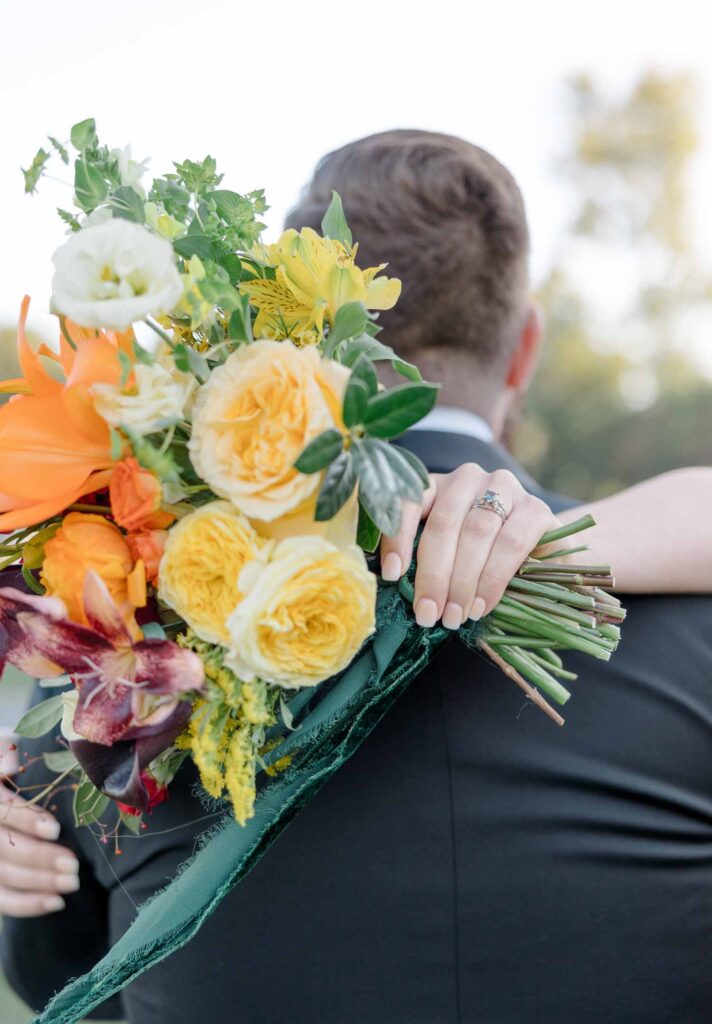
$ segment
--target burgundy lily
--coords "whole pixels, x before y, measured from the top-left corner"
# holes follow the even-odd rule
[[[165,639],[132,640],[119,611],[101,578],[91,571],[85,578],[84,605],[89,626],[82,626],[68,620],[63,602],[55,598],[30,596],[14,588],[0,588],[0,658],[30,674],[50,677],[68,673],[80,693],[72,727],[83,739],[74,741],[71,746],[93,782],[110,796],[140,807],[149,799],[140,776],[147,764],[172,742],[184,726],[190,714],[190,702],[178,699],[182,692],[200,690],[204,681],[203,663],[197,655]]]

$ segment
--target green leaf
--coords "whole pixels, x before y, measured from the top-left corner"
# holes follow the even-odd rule
[[[126,352],[120,349],[118,353],[118,358],[121,369],[120,384],[120,388],[124,389],[133,368],[132,361]]]
[[[321,471],[337,457],[343,448],[343,435],[337,430],[332,428],[323,432],[306,446],[295,463],[295,468],[305,474],[309,474]]]
[[[390,448],[397,451],[401,456],[407,460],[418,475],[425,489],[430,486],[430,481],[428,469],[418,456],[407,449],[391,443]]]
[[[373,361],[387,361],[403,376],[414,381],[418,381],[422,379],[420,372],[416,366],[398,357],[393,349],[365,333],[359,337],[351,339],[338,353],[339,362],[347,366],[353,366],[361,355],[366,355]],[[367,329],[372,322],[368,322]]]
[[[315,520],[319,522],[332,519],[343,506],[352,494],[357,481],[354,461],[350,451],[343,451],[329,466],[320,489],[315,510]]]
[[[112,208],[113,217],[124,219],[141,224],[145,224],[144,200],[132,186],[119,186],[112,194],[109,201]]]
[[[210,370],[207,362],[204,356],[191,346],[181,342],[175,345],[173,352],[176,368],[180,371],[186,373],[193,373],[200,380],[204,382],[210,374]]]
[[[286,728],[290,731],[295,731],[295,727],[293,724],[293,713],[282,696],[280,696],[279,705],[282,718]]]
[[[231,315],[229,323],[228,335],[231,340],[250,343],[253,339],[249,300],[248,296],[241,296],[240,300],[240,304]]]
[[[359,335],[364,331],[368,318],[363,302],[347,302],[338,309],[328,336],[326,354],[332,354],[337,345],[341,342]]]
[[[368,434],[375,437],[388,438],[398,436],[425,416],[435,406],[440,386],[424,382],[404,384],[370,398],[363,422]]]
[[[381,532],[375,524],[362,504],[359,502],[359,512],[357,532],[357,544],[365,551],[372,554],[378,547],[381,536]]]
[[[122,811],[120,813],[120,821],[126,828],[130,832],[134,835],[139,835],[142,830],[142,816],[129,814]]]
[[[109,797],[101,793],[86,776],[78,786],[74,793],[73,809],[75,826],[89,825],[98,821],[110,802]]]
[[[81,230],[81,225],[77,217],[73,213],[57,207],[57,212],[61,219],[75,232]]]
[[[109,428],[111,448],[111,459],[115,462],[120,460],[122,455],[124,442],[120,433],[115,428],[111,427]]]
[[[24,177],[25,185],[25,193],[34,193],[36,189],[37,184],[43,173],[50,156],[44,149],[40,148],[35,155],[29,168],[27,169],[21,169]]]
[[[62,718],[64,706],[62,696],[58,694],[45,700],[31,708],[21,717],[14,730],[18,735],[28,738],[37,738],[51,731]]]
[[[398,494],[403,498],[419,504],[422,500],[423,486],[422,480],[414,468],[402,454],[402,450],[384,441],[376,439],[364,439],[363,448],[370,451],[376,451],[379,457],[385,460],[389,465],[396,478]]]
[[[339,241],[350,246],[352,242],[352,235],[345,217],[341,197],[336,191],[332,191],[332,199],[321,223],[322,233],[325,237]]]
[[[39,583],[28,566],[22,563],[21,570],[23,578],[29,590],[38,595],[45,595],[45,588]]]
[[[361,355],[357,360],[353,366],[350,381],[359,380],[366,386],[369,399],[378,393],[378,378],[374,367],[369,358],[365,355]]]
[[[396,477],[390,465],[378,448],[357,440],[352,446],[359,483],[359,498],[369,516],[380,531],[389,537],[398,532],[401,520],[402,504]]]
[[[220,307],[227,312],[236,311],[240,306],[240,297],[237,291],[229,282],[227,272],[220,268],[221,273],[225,273],[225,280],[212,276],[208,276],[198,282],[198,288],[203,297],[211,303]]]
[[[169,785],[177,773],[183,763],[190,753],[188,750],[180,750],[175,747],[169,747],[155,758],[150,764],[150,773],[160,785],[165,786]]]
[[[71,128],[70,137],[72,145],[81,152],[93,146],[97,143],[96,127],[93,117],[77,123]]]
[[[69,163],[69,154],[65,146],[52,136],[48,136],[49,141],[60,157],[65,165]]]
[[[208,235],[196,233],[192,233],[176,239],[173,242],[174,251],[179,255],[186,259],[190,259],[193,255],[197,255],[202,260],[214,260],[216,255],[212,240]]]
[[[344,394],[342,413],[344,423],[347,428],[352,428],[361,423],[366,410],[369,396],[367,386],[363,380],[351,378]]]
[[[91,212],[105,200],[108,194],[108,187],[101,173],[96,167],[79,158],[75,163],[75,197],[77,204],[86,212]]]
[[[43,758],[45,763],[50,770],[56,773],[63,773],[79,766],[74,753],[70,750],[58,750],[43,753]]]
[[[22,559],[23,565],[29,570],[34,570],[38,569],[42,566],[44,559],[44,552],[45,546],[48,542],[57,532],[61,524],[58,522],[40,530],[31,537],[25,544],[22,551]]]
[[[229,223],[241,224],[246,218],[253,218],[253,208],[251,202],[243,196],[233,191],[227,190],[213,190],[206,194],[206,198],[214,202],[218,213],[221,218]]]
[[[154,356],[134,339],[133,344],[133,351],[135,360],[140,363],[147,365],[152,365],[154,362]]]

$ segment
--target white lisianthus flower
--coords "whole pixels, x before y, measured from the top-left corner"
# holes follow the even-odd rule
[[[143,189],[141,185],[141,180],[150,160],[136,161],[131,158],[131,146],[128,145],[122,149],[116,148],[111,150],[110,156],[116,159],[118,167],[121,185],[132,187],[143,195]]]
[[[168,312],[180,301],[183,289],[170,243],[138,224],[122,219],[115,218],[99,225],[88,227],[75,234],[55,252],[53,259],[55,270],[52,288],[52,307],[55,312],[67,316],[81,326],[124,330],[145,317]]]
[[[123,388],[103,383],[93,385],[91,392],[97,412],[110,426],[117,428],[123,425],[143,435],[150,433],[182,418],[189,395],[191,383],[186,384],[178,380],[165,368],[155,363],[149,365],[138,363],[134,367],[135,386]]]

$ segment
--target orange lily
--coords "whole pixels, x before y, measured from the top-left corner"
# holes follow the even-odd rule
[[[26,337],[25,328],[30,299],[26,296],[22,303],[18,332],[18,355],[23,377],[0,383],[0,392],[14,392],[13,398],[0,409],[0,533],[36,524],[60,512],[80,498],[108,485],[112,469],[111,446],[109,428],[95,410],[89,388],[97,382],[119,384],[122,371],[119,350],[131,354],[132,331],[123,333],[90,331],[68,322],[65,326],[75,348],[62,336],[59,355],[50,354],[61,366],[65,376],[64,382],[56,380],[47,373],[37,352],[32,349]],[[39,352],[50,355],[44,346]]]

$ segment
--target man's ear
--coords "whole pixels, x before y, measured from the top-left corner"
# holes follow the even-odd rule
[[[543,334],[543,319],[539,308],[530,302],[527,312],[526,320],[522,330],[519,342],[511,360],[506,380],[506,387],[519,394],[525,393],[528,387],[537,365]]]

